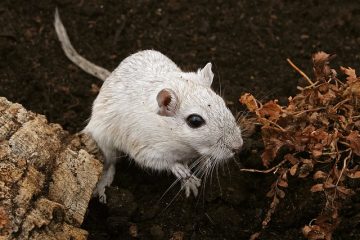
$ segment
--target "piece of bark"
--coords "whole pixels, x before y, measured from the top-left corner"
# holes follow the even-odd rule
[[[19,104],[11,103],[4,98],[0,97],[0,240],[11,239],[86,239],[88,233],[80,228],[93,190],[102,171],[102,164],[98,159],[102,157],[92,139],[86,135],[82,134],[70,135],[57,124],[49,124],[44,116],[27,111]]]

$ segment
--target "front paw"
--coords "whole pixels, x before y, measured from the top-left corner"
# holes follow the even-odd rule
[[[200,187],[201,183],[201,179],[200,179],[193,175],[190,176],[190,177],[183,179],[182,180],[182,188],[183,190],[184,188],[186,197],[189,197],[192,191],[194,197],[197,197],[198,193],[198,188]]]
[[[101,186],[97,185],[97,186],[93,192],[92,197],[98,197],[100,203],[106,204],[107,203],[105,191],[105,186]]]

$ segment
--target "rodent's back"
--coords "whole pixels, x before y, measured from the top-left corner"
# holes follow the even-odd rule
[[[133,54],[123,60],[119,66],[119,68],[131,69],[136,72],[140,73],[142,72],[146,74],[152,73],[159,74],[165,74],[170,72],[174,72],[181,71],[180,69],[173,61],[163,54],[157,51],[153,50],[145,50]]]
[[[181,72],[180,68],[171,60],[166,56],[159,52],[154,50],[145,50],[133,54],[123,60],[108,78],[107,78],[102,87],[98,97],[95,102],[102,99],[106,99],[108,100],[112,99],[117,102],[124,100],[126,105],[136,105],[142,103],[138,108],[142,106],[148,107],[156,103],[156,95],[160,89],[164,88],[172,81],[171,74],[174,73]],[[148,102],[149,96],[152,101]]]
[[[158,121],[157,108],[156,95],[162,89],[174,84],[174,81],[168,77],[173,73],[181,71],[176,64],[167,57],[159,52],[152,50],[147,50],[135,53],[124,59],[105,81],[94,103],[91,119],[85,130],[91,133],[98,141],[103,141],[99,138],[104,138],[104,141],[118,142],[116,145],[126,144],[120,147],[126,151],[132,139],[136,140],[134,133],[138,130],[143,129],[143,134],[150,129],[144,128],[144,119],[146,119],[146,124],[151,128],[159,124]]]
[[[114,76],[110,76],[106,81],[129,81],[133,82],[138,80],[143,81],[142,77],[163,76],[171,72],[177,72],[181,71],[179,67],[171,60],[166,56],[159,52],[154,50],[145,50],[133,54],[123,60],[119,65],[113,72]]]

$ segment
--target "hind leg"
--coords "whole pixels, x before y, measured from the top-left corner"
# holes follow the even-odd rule
[[[93,196],[98,196],[101,203],[106,203],[106,199],[105,188],[109,186],[110,186],[113,181],[116,169],[115,167],[116,165],[116,150],[111,149],[101,148],[105,157],[105,159],[103,171],[102,175],[93,193]]]

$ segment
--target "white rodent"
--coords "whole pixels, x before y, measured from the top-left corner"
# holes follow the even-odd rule
[[[156,170],[163,170],[172,172],[181,182],[187,197],[192,193],[197,196],[201,181],[195,174],[202,175],[215,166],[233,157],[235,152],[242,147],[243,141],[240,129],[235,119],[222,98],[211,89],[211,85],[214,75],[211,69],[211,62],[196,72],[184,72],[171,60],[160,52],[152,50],[146,50],[135,53],[124,59],[110,75],[108,71],[89,62],[77,54],[70,42],[56,10],[55,17],[55,26],[59,39],[66,54],[73,62],[91,74],[105,80],[93,105],[91,117],[84,131],[92,136],[105,156],[104,170],[101,178],[94,192],[102,202],[106,202],[105,187],[110,185],[113,181],[118,152],[124,152],[140,166]]]

